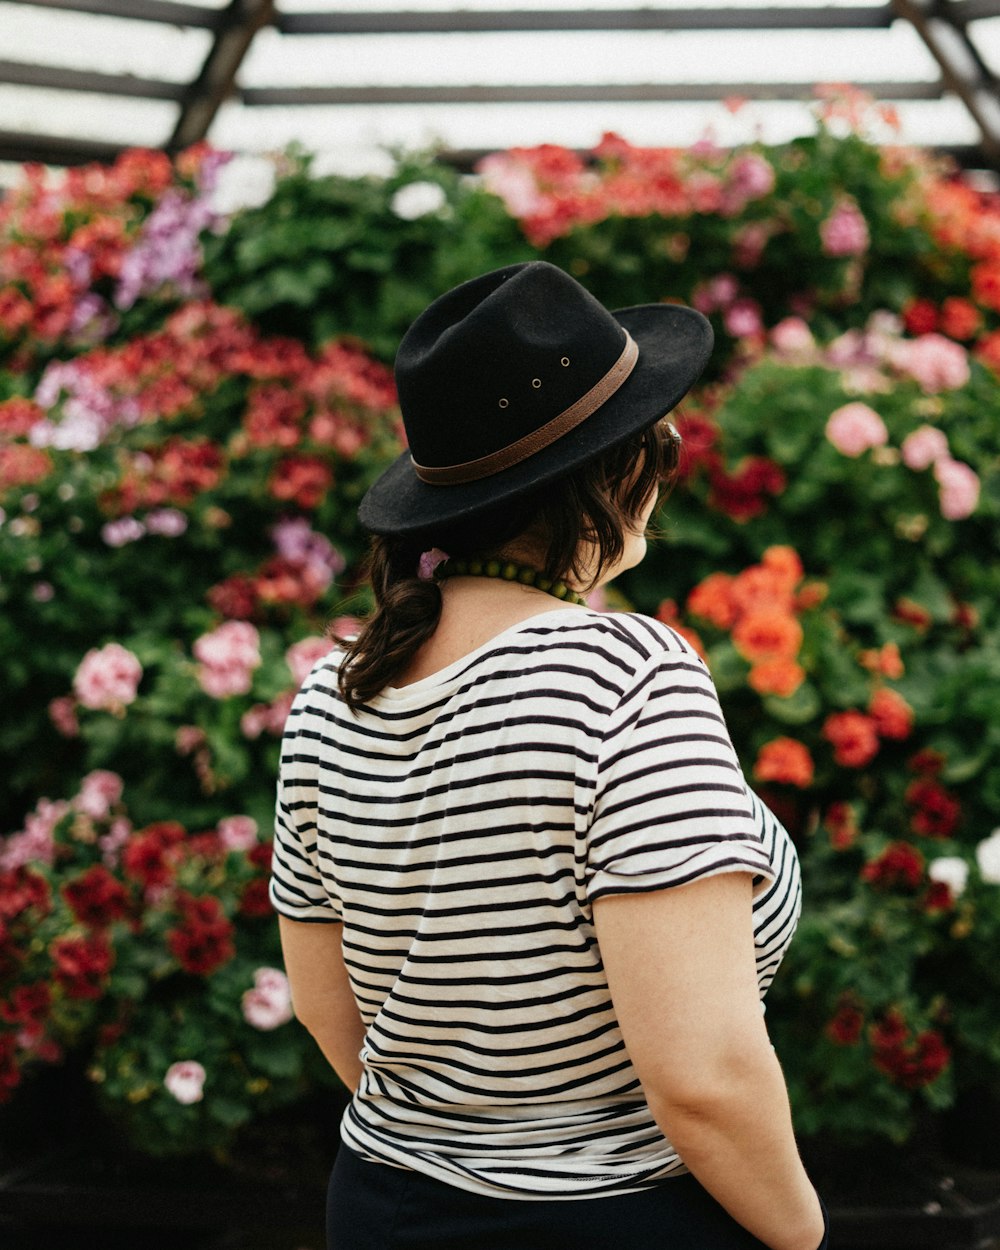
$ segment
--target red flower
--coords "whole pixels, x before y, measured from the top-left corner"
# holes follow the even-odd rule
[[[185,971],[198,975],[207,976],[230,960],[236,952],[233,942],[233,927],[224,914],[217,898],[208,895],[197,897],[182,891],[177,898],[177,905],[183,922],[167,932],[167,946]]]
[[[748,457],[733,474],[727,475],[721,470],[713,474],[709,504],[740,523],[763,513],[767,507],[763,495],[778,496],[785,488],[786,480],[783,470],[774,462],[764,457]]]
[[[48,884],[44,877],[25,865],[12,870],[0,871],[0,921],[14,919],[30,909],[35,911],[39,916],[46,916],[51,909],[51,896]]]
[[[279,462],[272,474],[269,484],[269,491],[275,499],[285,502],[292,502],[304,509],[313,509],[319,505],[332,487],[334,479],[332,470],[327,461],[316,456],[287,456]]]
[[[0,1104],[8,1101],[21,1079],[21,1073],[16,1061],[16,1038],[14,1033],[6,1032],[0,1034]]]
[[[84,873],[67,882],[62,888],[62,892],[78,921],[89,926],[102,926],[125,916],[128,910],[128,894],[120,882],[103,866],[95,865]]]
[[[907,762],[907,768],[924,776],[936,776],[943,768],[946,762],[946,758],[943,753],[932,748],[924,748],[913,755]]]
[[[961,818],[961,804],[939,783],[929,776],[912,781],[905,791],[905,800],[917,808],[911,820],[911,827],[914,832],[928,837],[947,838],[952,836]]]
[[[256,579],[245,574],[235,574],[209,589],[206,596],[211,607],[226,619],[235,620],[252,620],[257,617],[259,607]]]
[[[893,1083],[912,1090],[932,1083],[950,1063],[951,1053],[942,1036],[935,1030],[925,1030],[912,1039],[899,1012],[892,1012],[893,1019],[883,1028],[876,1027],[870,1032],[874,1051],[873,1062]]]
[[[814,769],[812,759],[808,750],[801,742],[787,737],[779,737],[764,744],[759,751],[753,770],[755,777],[763,781],[772,781],[806,788],[812,783]]]
[[[898,740],[902,740],[908,737],[912,731],[914,714],[912,709],[905,699],[894,690],[881,686],[873,696],[869,706],[869,713],[874,720],[877,732],[880,737]]]
[[[845,767],[861,768],[868,764],[878,752],[879,744],[875,720],[857,711],[846,711],[829,715],[822,728],[822,734],[833,745],[835,762]]]
[[[913,335],[920,335],[935,332],[938,328],[938,312],[936,306],[931,300],[924,298],[910,300],[903,308],[902,313],[905,326],[908,332]]]
[[[4,438],[16,438],[26,436],[34,425],[44,419],[45,413],[41,407],[31,400],[16,396],[0,402],[0,435]]]
[[[272,915],[274,910],[270,902],[267,880],[262,877],[251,880],[244,889],[239,904],[239,910],[241,914],[249,918],[258,918]]]
[[[103,992],[105,980],[114,963],[114,952],[104,933],[95,933],[85,938],[61,937],[54,940],[50,948],[54,964],[54,977],[70,999],[98,999]]]
[[[51,458],[46,451],[26,444],[14,443],[0,447],[0,493],[10,488],[35,484],[48,475],[53,467]]]
[[[261,871],[266,873],[270,871],[272,855],[272,845],[269,843],[261,842],[252,847],[247,854],[247,858],[249,862]]]
[[[925,632],[932,623],[932,617],[929,611],[921,605],[913,600],[903,597],[894,604],[892,615],[894,619],[911,626],[921,632]]]
[[[924,910],[930,914],[949,911],[953,908],[955,900],[951,889],[946,882],[931,881],[923,901]]]
[[[968,300],[958,297],[948,297],[942,302],[940,330],[947,336],[964,342],[974,337],[982,324],[982,317],[978,309]]]
[[[720,460],[716,445],[719,435],[719,428],[708,416],[697,412],[674,413],[672,420],[682,439],[679,459],[678,472],[680,480],[685,481],[703,468],[711,472],[720,469]]]
[[[45,1019],[51,1006],[52,994],[50,985],[46,982],[38,982],[28,985],[19,985],[14,988],[8,1001],[0,1004],[0,1016],[6,1023],[22,1025],[37,1024]]]
[[[829,833],[832,848],[838,851],[847,850],[856,842],[859,830],[856,821],[854,809],[848,802],[832,802],[827,809],[823,822]]]
[[[848,1046],[857,1044],[860,1038],[864,1021],[864,1013],[854,1001],[844,999],[840,1004],[834,1016],[827,1024],[824,1031],[829,1039],[837,1045]]]
[[[122,866],[126,875],[137,881],[145,888],[164,886],[172,881],[176,864],[180,856],[179,844],[186,838],[185,830],[178,822],[157,822],[132,836],[122,855]]]
[[[920,886],[924,875],[924,858],[920,851],[904,842],[897,841],[891,844],[875,859],[866,864],[861,871],[861,879],[879,888],[890,889],[896,888],[914,890]]]

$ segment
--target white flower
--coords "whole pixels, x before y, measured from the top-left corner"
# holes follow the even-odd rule
[[[976,851],[976,858],[982,880],[987,883],[1000,885],[1000,826],[978,845]]]
[[[413,220],[439,211],[446,204],[446,197],[443,188],[435,182],[419,181],[405,185],[395,192],[390,203],[390,209],[398,217],[404,220]]]
[[[203,1088],[206,1078],[206,1071],[199,1062],[191,1060],[186,1060],[173,1063],[165,1075],[164,1084],[169,1093],[182,1105],[190,1105],[203,1099]]]
[[[965,890],[969,873],[969,864],[963,859],[956,856],[947,856],[934,859],[928,866],[928,875],[931,881],[946,885],[954,898],[958,898]]]
[[[278,969],[263,967],[257,969],[254,975],[254,986],[243,994],[241,1004],[244,1017],[251,1026],[262,1031],[267,1031],[277,1028],[291,1020],[293,1016],[289,982],[284,973]]]

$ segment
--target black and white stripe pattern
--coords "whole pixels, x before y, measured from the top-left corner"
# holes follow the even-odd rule
[[[520,1198],[580,1197],[628,1192],[685,1168],[650,1116],[614,1016],[592,921],[592,902],[604,894],[656,890],[725,871],[748,871],[765,880],[754,907],[760,989],[763,997],[794,930],[800,904],[799,866],[787,833],[745,785],[706,666],[670,628],[642,616],[564,608],[524,621],[431,678],[383,693],[355,717],[336,695],[336,654],[317,664],[297,697],[285,731],[278,796],[271,900],[282,915],[304,922],[343,921],[343,952],[366,1028],[361,1085],[344,1118],[343,1137],[363,1157],[421,1171],[474,1192]]]

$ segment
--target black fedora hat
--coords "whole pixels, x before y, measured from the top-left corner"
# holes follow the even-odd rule
[[[496,270],[460,285],[432,302],[405,333],[396,356],[395,373],[408,448],[371,487],[360,504],[359,520],[371,532],[384,535],[427,532],[503,503],[570,472],[668,413],[699,378],[714,343],[710,324],[699,312],[682,305],[652,304],[609,312],[573,278],[548,262],[535,261]]]

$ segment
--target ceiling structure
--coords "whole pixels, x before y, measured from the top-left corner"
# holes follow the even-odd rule
[[[26,160],[58,165],[110,160],[125,147],[152,146],[174,152],[202,138],[251,157],[300,141],[334,167],[369,162],[380,147],[442,145],[461,163],[490,148],[547,141],[585,147],[613,128],[634,142],[677,146],[695,141],[708,127],[721,143],[760,137],[775,143],[812,128],[808,102],[817,82],[850,82],[897,109],[904,141],[947,149],[969,167],[1000,172],[1000,0],[789,0],[764,6],[747,0],[692,0],[635,7],[620,0],[546,0],[516,8],[507,0],[466,0],[464,7],[448,8],[443,0],[241,0],[0,0],[0,184]],[[736,99],[752,102],[743,109],[719,107]]]

